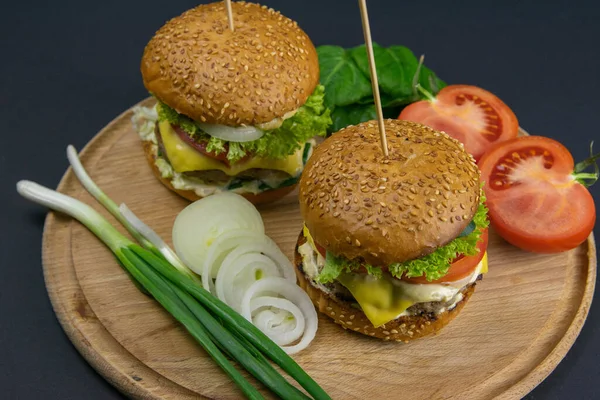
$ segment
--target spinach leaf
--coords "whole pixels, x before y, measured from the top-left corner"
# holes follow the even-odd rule
[[[362,122],[377,119],[375,106],[372,102],[369,104],[355,104],[344,106],[336,107],[332,113],[331,116],[333,122],[328,131],[330,132],[336,132],[341,129],[350,125],[356,125]],[[402,110],[403,106],[395,107],[384,107],[383,110],[384,118],[396,119]]]
[[[370,81],[370,71],[365,46],[361,45],[347,50],[337,46],[321,46],[317,48],[321,73],[321,82],[325,87],[325,105],[333,110],[332,115],[333,124],[328,130],[329,134],[347,126],[376,118],[373,96]],[[413,84],[419,63],[412,51],[405,46],[392,46],[385,48],[374,43],[374,54],[376,61],[381,100],[385,118],[396,118],[404,106],[423,99]],[[419,71],[418,81],[421,86],[434,95],[447,85],[440,79],[430,69],[423,65]]]
[[[331,46],[330,45],[317,47],[317,52],[319,59],[321,83],[325,86],[325,105],[329,108],[336,106],[343,106],[355,103],[368,96],[372,96],[372,92],[370,80],[360,70],[354,62],[346,50],[338,46]]]
[[[380,46],[374,43],[373,48],[380,88],[382,92],[389,95],[394,98],[408,99],[413,94],[412,81],[417,68],[418,62],[412,51],[403,46],[393,46],[386,48]],[[365,46],[361,45],[349,50],[348,51],[359,68],[367,77],[370,76],[369,64]]]
[[[376,119],[376,113],[374,104],[371,101],[371,104],[364,104],[366,105],[356,104],[336,107],[331,114],[333,124],[330,128],[332,132],[336,132],[345,127],[351,125],[355,125],[361,122]]]

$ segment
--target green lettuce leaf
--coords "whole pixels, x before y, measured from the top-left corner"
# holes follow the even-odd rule
[[[460,236],[444,246],[440,247],[430,254],[420,258],[400,263],[396,263],[389,266],[389,271],[392,276],[399,278],[403,276],[412,277],[425,276],[428,281],[436,280],[447,274],[451,263],[458,255],[463,254],[470,256],[478,253],[477,244],[482,234],[481,230],[488,227],[487,210],[485,203],[485,197],[482,191],[479,205],[472,221],[477,228],[465,236]],[[343,257],[337,257],[327,252],[324,267],[317,278],[318,282],[325,283],[333,282],[342,272],[353,272],[364,266],[369,274],[380,277],[382,272],[381,268],[367,265],[356,260],[348,260]]]
[[[285,158],[303,147],[305,142],[315,136],[325,136],[328,128],[332,123],[329,109],[325,107],[324,102],[325,88],[319,84],[303,106],[301,106],[293,116],[285,120],[279,128],[267,131],[260,139],[248,142],[230,142],[209,136],[199,128],[193,120],[177,112],[159,101],[158,111],[159,120],[167,120],[172,124],[177,125],[192,136],[195,140],[207,142],[207,150],[219,154],[227,151],[227,159],[233,163],[243,158],[248,154],[277,159]]]
[[[317,281],[323,283],[328,283],[333,281],[343,272],[350,273],[358,269],[363,265],[367,269],[368,273],[379,278],[382,276],[382,272],[381,268],[362,264],[358,261],[354,260],[348,260],[343,257],[339,257],[332,254],[331,252],[327,251],[324,266],[317,278]]]

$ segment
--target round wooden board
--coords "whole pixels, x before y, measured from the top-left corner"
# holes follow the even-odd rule
[[[516,249],[491,232],[489,250],[490,271],[478,285],[475,294],[458,317],[438,335],[406,344],[387,343],[344,330],[326,317],[320,316],[318,333],[310,347],[294,357],[335,399],[390,398],[403,397],[409,387],[411,399],[451,399],[520,398],[542,381],[564,357],[583,326],[592,299],[596,274],[596,253],[593,235],[578,248],[566,253],[551,255],[530,254]],[[161,399],[204,398],[240,398],[240,393],[191,338],[158,304],[138,291],[118,265],[109,250],[79,223],[62,215],[50,213],[46,220],[43,243],[43,264],[47,288],[57,316],[70,339],[92,366],[124,393],[135,398]],[[146,164],[139,140],[130,123],[130,109],[115,119],[88,144],[82,154],[82,161],[94,180],[117,202],[124,202],[165,239],[170,240],[172,224],[178,212],[188,204],[158,182]],[[278,202],[261,208],[267,232],[290,258],[302,224],[295,192]],[[87,202],[119,226],[85,191],[69,168],[59,185],[58,190]]]

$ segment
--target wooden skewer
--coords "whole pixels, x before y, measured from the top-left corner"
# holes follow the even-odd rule
[[[234,24],[233,17],[231,0],[225,0],[227,14],[228,20],[229,28],[233,33],[234,29]]]
[[[359,0],[359,3],[366,48],[369,61],[372,88],[377,115],[382,149],[385,156],[388,157],[388,149],[384,123],[377,75],[370,29],[366,3],[366,0]]]

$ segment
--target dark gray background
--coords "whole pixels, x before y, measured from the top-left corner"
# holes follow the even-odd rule
[[[145,44],[164,21],[195,5],[196,1],[96,1],[14,2],[3,6],[0,28],[0,170],[0,247],[0,388],[3,398],[88,399],[121,398],[120,394],[103,380],[74,349],[58,324],[46,294],[40,262],[40,247],[44,210],[18,197],[13,187],[18,179],[27,178],[55,188],[67,166],[65,148],[70,142],[80,149],[111,119],[146,96],[139,72],[139,61]],[[600,10],[597,2],[555,1],[420,1],[370,0],[373,39],[383,45],[404,44],[419,54],[426,53],[426,63],[447,82],[475,84],[495,93],[513,108],[522,126],[532,132],[561,140],[573,153],[577,161],[587,156],[588,142],[598,136],[600,72]],[[530,394],[529,399],[596,399],[600,366],[600,309],[596,303],[577,342],[552,375]],[[363,41],[356,1],[313,0],[307,1],[263,0],[299,22],[316,44],[356,45]],[[592,189],[596,201],[600,200],[599,186]]]

